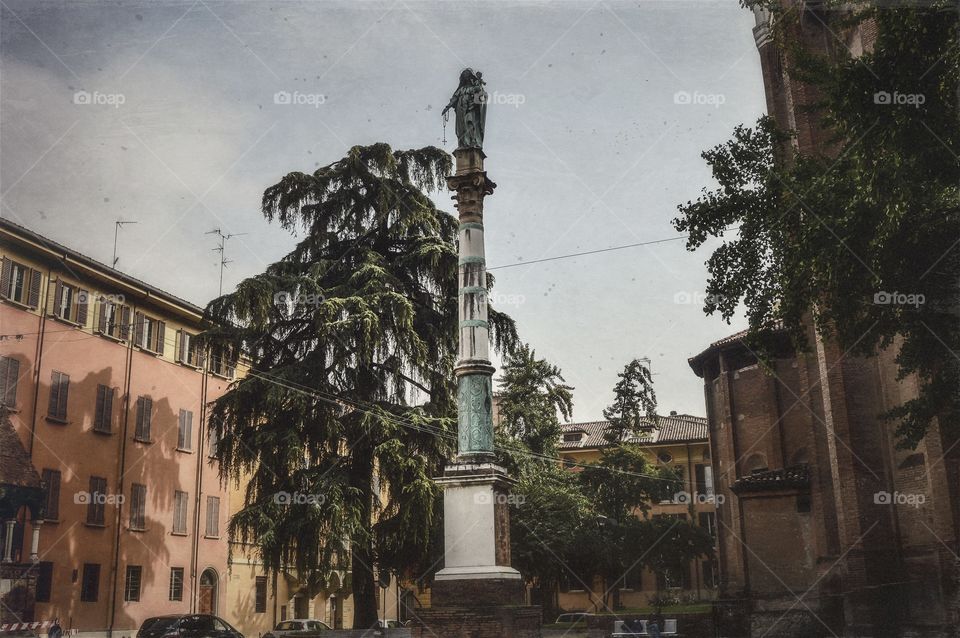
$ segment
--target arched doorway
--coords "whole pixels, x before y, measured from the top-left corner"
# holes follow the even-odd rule
[[[205,614],[217,614],[218,585],[218,578],[216,573],[212,568],[208,568],[202,573],[199,584],[199,590],[198,613]]]

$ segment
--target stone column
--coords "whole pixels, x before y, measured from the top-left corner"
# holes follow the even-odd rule
[[[32,534],[30,556],[31,563],[39,563],[39,548],[40,530],[43,523],[43,519],[37,519],[32,521]]]
[[[494,369],[489,360],[489,334],[484,244],[483,197],[492,193],[496,185],[487,177],[483,164],[484,152],[476,148],[460,148],[455,151],[456,171],[448,180],[448,187],[453,190],[459,217],[459,357],[455,368],[458,390],[458,454],[438,481],[444,487],[444,568],[436,574],[431,604],[441,606],[473,606],[515,604],[522,602],[523,590],[520,574],[510,566],[509,519],[508,493],[511,481],[494,460],[494,430],[492,418],[492,376]]]
[[[9,563],[13,562],[13,546],[14,532],[17,521],[12,519],[5,522],[5,546],[3,560],[4,563]]]

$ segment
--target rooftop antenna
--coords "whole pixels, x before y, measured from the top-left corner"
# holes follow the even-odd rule
[[[219,245],[212,250],[220,253],[220,262],[219,287],[218,296],[222,296],[223,272],[227,264],[232,263],[232,260],[227,260],[225,256],[225,241],[234,237],[249,234],[247,233],[223,233],[220,228],[217,228],[204,234],[216,234],[219,238]]]
[[[652,360],[648,357],[642,357],[637,360],[642,364],[644,364],[651,376],[653,376],[652,367]]]
[[[117,253],[117,249],[118,233],[123,224],[135,224],[139,222],[135,221],[125,221],[119,219],[115,221],[115,234],[111,267],[115,269],[118,261]]]

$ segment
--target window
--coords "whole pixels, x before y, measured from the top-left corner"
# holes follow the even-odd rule
[[[716,516],[714,512],[698,512],[698,525],[710,533],[710,534],[716,541],[716,535],[717,531],[716,526]]]
[[[128,306],[118,303],[112,298],[100,296],[100,313],[98,321],[97,329],[100,333],[118,340],[125,340],[129,337],[130,323],[131,325],[130,309]]]
[[[708,465],[698,464],[695,467],[696,488],[697,494],[709,497],[714,496],[714,490],[712,472],[712,467]]]
[[[135,602],[140,600],[140,595],[142,572],[142,566],[128,565],[126,568],[126,573],[124,591],[124,600],[128,602]]]
[[[208,426],[207,438],[208,448],[208,457],[212,458],[216,456],[218,449],[219,441],[219,437],[215,428],[211,426]]]
[[[179,412],[178,437],[177,449],[188,451],[192,449],[192,432],[193,412],[182,409]]]
[[[719,581],[715,562],[711,560],[706,560],[702,562],[702,573],[703,577],[702,580],[706,588],[717,588],[719,585]]]
[[[48,418],[60,421],[66,421],[67,411],[67,403],[69,387],[69,375],[58,371],[53,371],[51,377],[51,384],[48,411]]]
[[[170,573],[169,590],[169,601],[182,601],[183,597],[184,567],[171,567]]]
[[[643,582],[642,575],[643,569],[642,565],[637,564],[630,568],[623,577],[622,584],[622,588],[624,589],[636,591],[642,591],[643,587]]]
[[[4,257],[2,261],[2,269],[0,269],[0,295],[14,302],[33,308],[38,308],[41,280],[41,273],[24,265]]]
[[[100,564],[95,564],[85,563],[83,566],[81,588],[81,602],[97,602],[99,592]]]
[[[42,479],[45,485],[45,512],[44,519],[54,521],[59,520],[59,501],[61,477],[61,471],[50,469],[43,469],[42,474]]]
[[[134,436],[135,440],[143,442],[150,442],[152,419],[152,400],[150,397],[140,396],[137,400],[135,433]]]
[[[571,432],[567,432],[563,434],[563,442],[579,442],[582,440],[584,433],[581,431],[573,431]]]
[[[175,490],[174,509],[174,516],[172,533],[185,535],[187,531],[188,496],[187,492]]]
[[[133,483],[131,487],[131,503],[129,527],[134,530],[145,530],[146,485]]]
[[[16,406],[16,397],[19,378],[19,361],[14,358],[6,356],[0,356],[0,404],[12,408]]]
[[[55,287],[51,314],[63,320],[85,326],[87,321],[89,297],[89,292],[76,286],[57,280]]]
[[[206,531],[205,535],[209,537],[219,537],[219,513],[220,501],[219,497],[207,496],[206,523]]]
[[[255,580],[255,613],[265,613],[267,606],[267,576],[257,576]]]
[[[662,452],[658,454],[658,458],[661,463],[666,464],[670,463],[673,459],[672,455],[666,452]]]
[[[87,524],[102,526],[105,522],[105,505],[107,497],[106,490],[106,479],[101,477],[91,476],[89,484],[89,491],[87,509]]]
[[[200,345],[197,341],[196,336],[189,333],[184,330],[177,331],[177,362],[198,368],[203,366],[203,358]]]
[[[234,377],[235,358],[229,350],[223,346],[211,348],[210,359],[210,369],[213,374],[221,377],[230,379]]]
[[[37,576],[36,585],[35,602],[50,602],[52,586],[53,568],[53,563],[44,561],[37,564]]]
[[[115,389],[98,383],[93,427],[94,431],[104,433],[110,433],[112,430],[112,411],[114,399]]]
[[[134,344],[146,350],[162,355],[164,351],[165,323],[159,320],[136,311],[134,319]]]

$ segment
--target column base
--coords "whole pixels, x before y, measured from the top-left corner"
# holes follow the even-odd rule
[[[498,568],[505,571],[499,574],[492,571],[486,571],[479,577],[475,574],[464,574],[450,573],[454,570],[441,570],[436,576],[431,586],[431,607],[483,607],[524,605],[526,601],[525,585],[518,572],[509,568]]]
[[[515,606],[481,607],[471,605],[460,607],[432,607],[418,611],[411,632],[412,638],[541,638],[542,609],[537,606]]]

